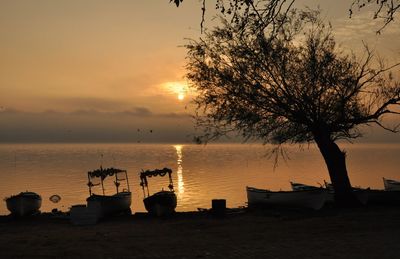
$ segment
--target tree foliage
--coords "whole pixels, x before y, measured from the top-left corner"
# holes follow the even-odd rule
[[[257,13],[261,9],[267,9],[271,12],[279,12],[285,4],[292,5],[296,0],[287,1],[285,0],[266,0],[262,1],[256,0],[212,0],[215,4],[215,8],[221,12],[221,14],[229,16],[234,20],[238,12],[247,13],[250,11]],[[400,8],[400,0],[351,0],[349,3],[349,14],[351,18],[355,10],[360,10],[366,7],[372,7],[374,11],[373,19],[383,19],[383,26],[376,32],[380,33],[389,23],[393,22],[396,14]],[[202,0],[202,8],[201,29],[203,29],[204,20],[205,18],[206,0]],[[182,0],[170,0],[170,2],[174,2],[177,7],[184,1]]]
[[[374,123],[386,129],[381,120],[384,114],[397,114],[395,107],[399,105],[400,97],[400,86],[388,73],[391,67],[385,67],[384,62],[379,62],[377,67],[373,66],[374,53],[365,46],[365,56],[361,60],[352,55],[346,55],[337,49],[330,27],[320,20],[316,11],[303,12],[293,10],[288,13],[274,16],[274,23],[263,24],[267,18],[254,14],[240,17],[241,23],[233,24],[223,18],[222,25],[211,32],[207,32],[201,40],[187,44],[188,52],[187,76],[198,93],[195,103],[198,107],[197,123],[205,130],[203,140],[213,139],[232,131],[239,132],[247,139],[260,139],[267,143],[298,143],[314,140],[316,134],[323,132],[333,141],[361,137],[358,125]],[[389,130],[396,131],[396,127]]]
[[[389,131],[397,132],[397,126],[391,127],[383,125],[383,118],[389,114],[400,115],[400,83],[394,79],[391,70],[399,64],[388,66],[365,45],[365,54],[361,57],[342,52],[336,45],[330,25],[321,20],[319,11],[308,10],[304,11],[293,9],[294,0],[217,0],[216,8],[221,11],[221,25],[205,32],[199,40],[191,40],[187,46],[187,77],[198,94],[194,101],[197,106],[195,119],[198,127],[202,129],[204,134],[197,138],[198,142],[209,141],[234,132],[240,134],[246,140],[254,139],[273,144],[296,143],[315,142],[324,158],[335,192],[335,201],[341,205],[351,205],[359,203],[352,189],[346,166],[346,153],[340,149],[336,142],[341,139],[350,140],[361,136],[360,126],[375,124]],[[202,9],[204,22],[205,0]],[[353,2],[361,4],[362,0]]]
[[[380,33],[390,22],[393,22],[396,14],[400,8],[400,0],[353,0],[352,4],[349,10],[350,18],[352,17],[353,12],[354,8],[359,10],[364,8],[368,6],[372,6],[374,10],[373,19],[382,19],[384,22],[382,26],[376,33]]]
[[[184,2],[182,1],[184,0],[170,0],[170,4],[171,2],[175,2],[174,3],[178,8],[180,4],[180,3]]]
[[[399,114],[400,96],[400,83],[395,80],[389,71],[399,64],[387,67],[382,60],[374,58],[374,54],[366,45],[364,57],[358,58],[353,54],[345,54],[337,48],[330,26],[320,19],[319,11],[300,11],[289,8],[270,13],[266,8],[263,12],[250,11],[236,14],[235,23],[221,17],[222,25],[204,33],[203,37],[187,44],[187,77],[198,94],[194,101],[197,105],[196,122],[204,133],[197,141],[208,141],[233,132],[240,133],[246,140],[253,139],[275,144],[315,142],[325,160],[331,180],[335,189],[335,197],[337,202],[344,205],[357,203],[348,176],[346,165],[346,155],[338,146],[336,141],[342,139],[350,140],[362,136],[358,126],[376,124],[385,129],[396,132],[398,127],[387,127],[381,121],[386,114]]]

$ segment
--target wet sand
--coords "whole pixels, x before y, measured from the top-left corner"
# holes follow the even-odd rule
[[[343,209],[327,208],[317,212],[269,210],[250,210],[237,211],[222,218],[216,218],[205,212],[178,213],[167,219],[153,218],[140,214],[129,216],[119,216],[102,221],[96,225],[86,226],[73,226],[68,219],[55,218],[49,214],[44,214],[25,219],[14,219],[4,216],[0,217],[0,258],[167,258],[400,258],[400,207],[366,207],[354,209]]]

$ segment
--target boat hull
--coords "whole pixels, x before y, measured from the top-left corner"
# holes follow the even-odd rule
[[[114,195],[98,195],[94,194],[87,198],[87,204],[88,208],[97,208],[99,218],[103,217],[124,212],[130,212],[131,200],[131,192],[121,192]]]
[[[368,201],[369,192],[367,191],[370,189],[354,188],[353,187],[353,192],[355,196],[359,201],[362,205],[366,205]],[[293,191],[312,190],[317,190],[323,188],[304,184],[291,182],[291,186]],[[332,185],[328,183],[328,187],[324,189],[328,190],[328,195],[326,201],[326,202],[331,203],[335,202],[334,194],[334,190]]]
[[[389,179],[383,178],[384,186],[385,190],[388,191],[400,191],[400,181],[393,180]]]
[[[353,188],[353,191],[354,195],[361,205],[365,205],[368,203],[369,197],[369,193],[368,189]],[[335,192],[331,190],[328,190],[329,192],[327,200],[328,203],[334,203],[335,201]]]
[[[328,196],[328,190],[321,188],[313,190],[291,191],[281,191],[275,192],[262,189],[258,189],[253,187],[246,187],[248,202],[249,207],[256,206],[271,207],[275,206],[282,207],[291,207],[306,208],[316,210],[318,210],[322,208],[326,201]]]
[[[369,204],[373,204],[380,205],[378,204],[393,205],[400,205],[400,191],[391,191],[379,190],[375,190],[371,189],[373,190],[368,190],[368,202]]]
[[[12,196],[6,199],[6,202],[7,208],[11,213],[14,216],[20,217],[27,216],[37,213],[38,213],[42,203],[42,198],[38,194],[31,192],[21,192],[20,194]]]
[[[174,192],[170,191],[160,191],[148,197],[143,200],[146,210],[151,214],[157,216],[163,216],[171,214],[175,212],[175,209],[177,205],[177,198]]]

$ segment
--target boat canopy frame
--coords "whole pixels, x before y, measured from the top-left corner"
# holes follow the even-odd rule
[[[174,192],[174,188],[172,178],[172,170],[169,168],[162,168],[164,169],[146,170],[147,171],[142,170],[139,174],[141,182],[140,181],[140,185],[142,188],[144,197],[148,197],[150,196],[149,191],[148,182],[147,178],[155,177],[157,176],[164,177],[167,173],[169,178],[169,183],[168,187],[170,191]],[[146,189],[147,191],[147,196],[146,193]]]
[[[103,195],[105,195],[104,182],[103,184],[104,180],[108,177],[111,177],[115,175],[115,179],[114,184],[115,185],[117,194],[119,193],[120,182],[122,181],[126,181],[127,191],[130,192],[129,180],[128,179],[127,170],[115,168],[111,167],[112,168],[104,168],[100,167],[100,169],[93,170],[88,172],[88,182],[87,184],[89,188],[89,193],[91,197],[92,193],[92,188],[101,184]],[[92,179],[97,179],[95,178],[100,178],[100,183],[96,183],[98,184],[93,183]],[[124,174],[124,178],[122,177],[117,177],[121,174]],[[123,189],[124,193],[125,189]]]

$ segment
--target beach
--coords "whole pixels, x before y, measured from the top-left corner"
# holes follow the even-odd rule
[[[103,220],[96,225],[80,226],[72,225],[68,219],[46,213],[24,219],[14,219],[8,216],[0,216],[0,258],[7,258],[400,258],[398,246],[400,239],[400,207],[375,206],[349,209],[327,208],[315,212],[311,211],[251,210],[245,209],[229,211],[224,217],[216,217],[208,212],[179,212],[168,218],[156,218],[140,213],[129,216],[118,216]]]

